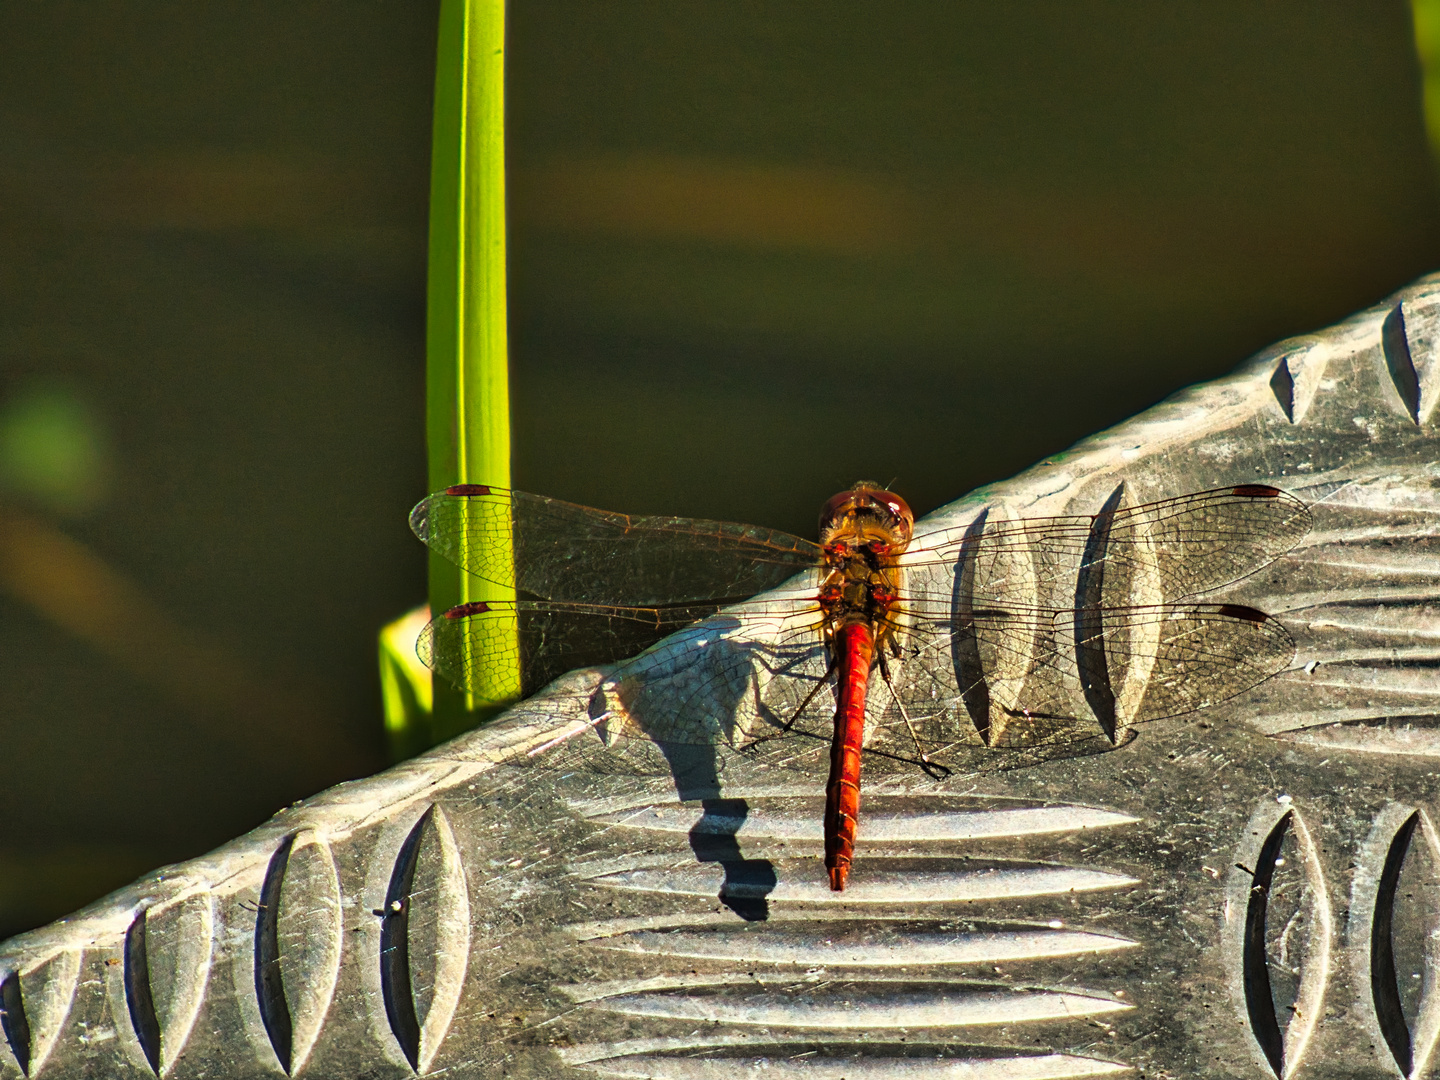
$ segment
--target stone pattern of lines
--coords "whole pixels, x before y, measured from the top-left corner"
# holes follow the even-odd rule
[[[819,824],[827,748],[792,736],[744,749],[607,744],[589,720],[599,672],[575,672],[489,726],[385,773],[319,794],[208,856],[162,870],[66,919],[0,945],[0,1075],[18,1077],[468,1077],[705,1080],[755,1074],[790,1080],[965,1080],[1082,1077],[1417,1077],[1435,1075],[1440,1021],[1440,511],[1440,279],[1427,279],[1339,326],[1268,349],[1228,378],[1193,389],[1018,476],[944,508],[929,524],[963,532],[978,520],[1081,513],[1230,485],[1275,485],[1309,503],[1313,527],[1286,557],[1211,596],[1277,617],[1297,646],[1288,670],[1234,700],[1185,717],[1136,725],[1100,753],[961,770],[941,781],[889,758],[867,763],[864,812],[851,887],[838,895],[824,887]],[[972,656],[1002,702],[1026,673],[987,668]]]
[[[961,1049],[952,1042],[995,1028],[1067,1033],[1071,1042],[1091,1043],[1113,1018],[1134,1008],[1124,994],[1125,955],[1138,943],[1113,931],[1117,897],[1139,884],[1135,878],[1097,866],[1106,833],[1136,823],[1126,815],[1086,806],[894,795],[872,799],[867,824],[867,869],[844,894],[833,892],[813,852],[820,841],[821,800],[772,790],[692,805],[669,803],[580,808],[593,824],[654,843],[645,853],[571,866],[594,890],[597,908],[637,895],[660,901],[665,913],[589,920],[566,928],[588,950],[609,955],[604,979],[573,984],[564,991],[579,1007],[572,1030],[588,1029],[586,1041],[561,1051],[562,1060],[617,1077],[695,1078],[786,1066],[798,1075],[904,1077],[963,1061],[973,1077],[1099,1076],[1123,1070],[1104,1058],[1052,1051],[1022,1035],[1016,1045]],[[616,1024],[633,1027],[631,1037],[615,1039]]]

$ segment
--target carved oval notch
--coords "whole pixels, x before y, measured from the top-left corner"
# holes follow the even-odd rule
[[[26,969],[11,969],[0,978],[0,1029],[21,1073],[27,1076],[39,1074],[67,1021],[75,995],[81,960],[79,950],[64,949]]]
[[[429,1068],[449,1028],[462,991],[470,944],[470,911],[466,878],[457,842],[445,813],[438,804],[431,806],[408,834],[395,862],[385,900],[381,938],[381,984],[390,1028],[412,1068],[423,1073]]]
[[[1033,630],[1027,637],[1023,619],[1008,619],[1009,610],[1032,610],[1038,605],[1038,582],[1031,552],[1015,545],[986,544],[985,528],[992,522],[1012,522],[1019,520],[1004,506],[981,512],[966,530],[968,543],[956,571],[953,599],[957,617],[952,649],[956,678],[973,725],[986,746],[1001,745],[1006,724],[1017,709],[1037,644]],[[992,606],[989,598],[1003,596],[1007,607]]]
[[[150,1068],[158,1075],[160,1070],[161,1029],[154,1005],[147,954],[147,912],[143,909],[136,914],[125,935],[123,951],[123,982],[125,999],[134,1034]]]
[[[1160,624],[1156,619],[1134,618],[1129,611],[1159,605],[1164,599],[1155,547],[1144,517],[1127,518],[1123,527],[1129,546],[1128,558],[1110,559],[1111,543],[1117,516],[1126,505],[1125,484],[1118,485],[1093,519],[1079,569],[1075,589],[1074,642],[1077,667],[1085,699],[1110,742],[1117,743],[1139,711],[1155,661]]]
[[[1432,297],[1411,297],[1396,305],[1387,316],[1382,327],[1382,350],[1392,382],[1407,415],[1418,427],[1427,424],[1435,408],[1440,370],[1436,362],[1437,331],[1440,327],[1440,313]]]
[[[22,1073],[30,1075],[32,1044],[30,1024],[24,1005],[19,973],[11,970],[0,981],[0,1024],[9,1047]]]
[[[1368,918],[1368,969],[1371,997],[1378,1027],[1393,1060],[1404,1076],[1417,1076],[1425,1073],[1440,1031],[1440,995],[1434,993],[1440,950],[1440,879],[1440,860],[1435,832],[1423,811],[1393,806],[1380,815],[1368,846],[1374,896],[1361,895],[1356,918]]]
[[[1277,1078],[1294,1074],[1319,1016],[1329,968],[1331,914],[1316,846],[1287,796],[1279,801],[1263,807],[1252,820],[1231,879],[1231,910],[1240,938],[1230,954],[1238,964],[1238,980],[1246,1019],[1259,1052]]]
[[[341,896],[337,871],[328,847],[311,834],[293,834],[283,839],[270,860],[260,893],[255,928],[255,990],[262,1020],[281,1068],[293,1075],[303,1067],[318,1038],[338,980],[342,938]]]
[[[156,1075],[166,1075],[183,1052],[203,1001],[212,963],[214,909],[212,896],[204,890],[136,911],[124,939],[122,967],[124,997],[133,1032],[148,1065]]]

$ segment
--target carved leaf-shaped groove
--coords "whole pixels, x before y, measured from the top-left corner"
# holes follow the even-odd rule
[[[413,1068],[423,1073],[434,1059],[454,1017],[464,982],[470,943],[470,915],[468,887],[458,846],[442,808],[433,804],[414,827],[400,850],[387,892],[381,946],[382,957],[381,984],[392,1031]]]
[[[949,1080],[1049,1080],[1112,1075],[1130,1070],[1128,1066],[1070,1055],[1039,1055],[1025,1058],[1014,1057],[956,1060],[901,1058],[886,1060],[873,1058],[858,1064],[854,1059],[810,1058],[804,1064],[763,1058],[704,1059],[637,1057],[615,1059],[595,1068],[601,1076],[653,1080],[728,1080],[763,1068],[765,1077],[775,1080]]]
[[[205,890],[149,909],[143,915],[144,958],[158,1041],[158,1068],[163,1074],[171,1068],[184,1050],[203,1002],[211,968],[215,913],[212,894]]]
[[[262,889],[255,934],[256,989],[263,1021],[281,1066],[292,1074],[301,1070],[320,1033],[338,981],[343,929],[339,878],[329,847],[304,834],[286,838],[271,858]]]
[[[127,931],[123,948],[123,989],[132,1030],[147,1063],[157,1075],[168,1071],[183,1050],[198,1015],[208,981],[212,957],[214,907],[209,891],[190,895],[136,913]]]
[[[272,1047],[281,1066],[287,1073],[291,1071],[293,1036],[292,1018],[285,995],[279,959],[278,913],[280,902],[280,891],[295,837],[286,836],[272,856],[260,892],[256,922],[254,968],[257,1003],[262,1020]]]
[[[591,1008],[638,1017],[706,1023],[809,1029],[882,1031],[913,1028],[942,1028],[1047,1022],[1118,1013],[1134,1008],[1131,1004],[1084,990],[1023,989],[957,980],[849,980],[814,987],[802,977],[766,979],[765,988],[757,991],[753,977],[743,974],[576,985],[567,989],[568,995]]]
[[[1325,369],[1328,353],[1320,343],[1313,340],[1309,342],[1298,342],[1278,358],[1270,383],[1272,391],[1287,419],[1293,424],[1302,423],[1316,395]]]
[[[1398,754],[1417,757],[1440,758],[1440,715],[1426,713],[1413,715],[1366,716],[1289,731],[1282,731],[1276,737],[1288,742],[1302,743],[1327,749],[1363,754]],[[1312,712],[1292,718],[1298,723],[1313,719],[1316,714]],[[1288,718],[1271,715],[1271,719],[1283,721]]]
[[[302,834],[291,850],[279,892],[278,923],[279,964],[285,996],[293,1022],[291,1071],[300,1071],[318,1039],[338,981],[343,935],[340,883],[337,870],[328,846]]]
[[[868,858],[863,879],[853,880],[843,893],[833,892],[818,860],[764,860],[765,871],[751,882],[739,868],[715,863],[699,864],[686,860],[671,867],[648,867],[604,873],[591,878],[596,885],[655,894],[763,899],[773,903],[795,902],[830,906],[981,901],[1064,894],[1123,888],[1137,884],[1137,879],[1105,871],[1054,865],[998,865],[976,869],[958,869],[975,863],[941,859],[907,860],[904,866],[888,869],[880,858]]]
[[[143,1053],[152,1070],[158,1074],[160,1061],[160,1028],[153,1001],[147,954],[146,912],[142,909],[135,916],[126,933],[123,955],[123,980],[126,1003],[134,1034]]]
[[[1382,347],[1388,371],[1406,412],[1417,425],[1425,425],[1433,414],[1440,387],[1440,366],[1437,362],[1436,347],[1440,334],[1440,306],[1432,296],[1405,300],[1392,309],[1382,325]]]
[[[923,1056],[912,1048],[871,1044],[856,1048],[853,1056],[839,1056],[833,1044],[821,1049],[811,1046],[775,1046],[772,1056],[732,1054],[721,1057],[643,1053],[598,1056],[590,1047],[577,1047],[563,1053],[566,1062],[585,1064],[600,1076],[636,1080],[732,1080],[736,1077],[762,1076],[769,1080],[1063,1080],[1114,1075],[1131,1071],[1129,1066],[1071,1054],[1022,1054],[997,1048],[975,1048],[974,1056],[956,1057],[943,1051]]]
[[[593,924],[578,935],[602,948],[634,954],[780,965],[802,968],[870,967],[903,970],[931,965],[996,964],[1023,960],[1099,954],[1135,947],[1137,943],[1125,938],[1067,929],[1058,925],[1045,927],[1000,925],[959,933],[950,924],[905,922],[897,924],[876,920],[841,921],[793,925],[751,924],[737,931],[731,920],[708,925],[607,930],[606,924]]]
[[[29,1021],[25,1011],[19,974],[11,971],[0,983],[0,1025],[3,1029],[7,1043],[22,1073],[29,1074],[32,1049],[32,1039]]]
[[[1440,951],[1440,849],[1433,826],[1423,811],[1393,804],[1380,814],[1362,856],[1352,906],[1353,938],[1367,942],[1367,955],[1361,967],[1367,974],[1375,1017],[1384,1044],[1400,1071],[1407,1076],[1425,1075],[1440,1032],[1440,996],[1435,993]]]
[[[1014,633],[1002,635],[994,620],[976,619],[977,598],[1004,596],[1020,608],[1035,609],[1039,600],[1039,584],[1031,551],[1019,545],[985,545],[984,529],[992,521],[1013,522],[1016,516],[1005,506],[981,513],[965,532],[971,540],[956,571],[954,590],[956,629],[952,643],[952,654],[958,686],[964,687],[963,700],[972,722],[986,745],[997,745],[1004,734],[1005,723],[1016,711],[1037,643],[1032,633],[1028,641]]]
[[[1077,664],[1085,699],[1112,744],[1138,714],[1155,662],[1161,627],[1160,620],[1133,617],[1130,608],[1151,608],[1164,602],[1158,556],[1144,518],[1137,518],[1129,535],[1133,546],[1126,560],[1108,559],[1112,524],[1124,501],[1124,484],[1117,487],[1094,519],[1081,562],[1075,594],[1074,637]]]
[[[866,804],[864,831],[865,842],[962,842],[1061,833],[1134,824],[1138,818],[1109,810],[1073,805],[1018,806],[967,810],[956,809],[932,797],[916,810],[887,809],[895,802],[878,795]],[[606,825],[691,836],[710,835],[733,836],[746,839],[819,840],[823,838],[823,801],[805,797],[785,800],[770,799],[764,802],[745,799],[707,800],[703,806],[674,803],[648,804],[619,811],[589,814],[590,820]]]
[[[0,1023],[6,1042],[22,1072],[33,1076],[42,1068],[64,1025],[75,997],[80,967],[80,951],[64,950],[36,964],[28,971],[10,971],[0,981]]]
[[[1287,795],[1261,808],[1251,820],[1230,880],[1229,918],[1234,929],[1230,949],[1233,983],[1257,1050],[1276,1077],[1289,1077],[1298,1068],[1319,1016],[1329,968],[1331,914],[1315,843]]]

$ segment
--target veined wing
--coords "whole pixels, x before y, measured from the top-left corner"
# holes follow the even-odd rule
[[[823,679],[827,669],[819,609],[811,592],[725,612],[715,604],[644,608],[533,601],[464,604],[431,621],[420,636],[417,650],[425,663],[461,688],[478,689],[485,667],[501,655],[513,663],[517,636],[527,695],[568,670],[612,664],[617,657],[630,657],[607,675],[590,706],[596,729],[608,740],[639,737],[662,743],[702,745],[724,742],[739,746],[780,729],[796,710],[806,689]]]
[[[1129,739],[1137,725],[1201,710],[1234,697],[1286,669],[1295,655],[1294,641],[1280,621],[1255,609],[1233,604],[1178,604],[1069,610],[983,606],[962,611],[929,608],[912,602],[896,690],[910,723],[892,699],[875,725],[871,743],[914,752],[916,740],[931,759],[954,768],[985,770],[1006,759],[1012,763],[1101,752]]]
[[[981,772],[1042,758],[1075,756],[1113,748],[1135,725],[1215,705],[1281,671],[1293,658],[1293,642],[1277,620],[1243,606],[1173,602],[1250,573],[1296,544],[1308,528],[1308,512],[1300,501],[1273,488],[1240,486],[1126,509],[1113,503],[1096,516],[975,522],[960,538],[921,536],[904,560],[919,571],[908,575],[900,620],[905,650],[895,687],[916,731],[914,737],[881,679],[872,680],[870,749],[914,762],[916,737],[931,760]],[[613,671],[591,703],[593,726],[607,739],[638,735],[662,743],[740,745],[785,733],[824,739],[834,704],[814,590],[721,614],[713,603],[632,608],[600,604],[520,603],[506,617],[537,625],[526,648],[552,660],[547,675],[633,653],[668,632],[682,631]],[[512,509],[533,500],[542,510],[594,521],[614,536],[634,521],[655,521],[657,536],[698,524],[702,554],[715,536],[755,535],[787,576],[811,563],[817,546],[786,536],[777,556],[765,530],[675,519],[633,519],[506,492],[500,502],[477,495],[434,497],[416,509],[421,537],[437,533],[430,518],[450,521],[450,536],[473,525],[456,521],[458,499],[481,506],[502,531],[541,517]],[[434,632],[467,645],[452,651],[451,669],[484,655],[486,632]],[[556,618],[581,619],[583,636],[551,630]],[[464,615],[477,628],[496,618],[492,606]],[[955,575],[926,573],[925,563],[954,564]],[[603,550],[587,564],[604,578]],[[803,551],[805,563],[785,563]],[[640,535],[632,552],[647,550]]]
[[[646,608],[552,602],[517,601],[513,602],[476,602],[459,605],[429,622],[416,643],[421,661],[462,690],[482,690],[485,672],[497,665],[513,667],[518,660],[524,679],[522,693],[527,697],[563,673],[581,667],[611,664],[619,657],[633,657],[667,635],[719,612],[716,604]]]
[[[741,524],[672,517],[623,515],[503,488],[462,484],[423,499],[410,514],[411,530],[430,547],[477,577],[543,599],[595,605],[633,605],[648,607],[711,600],[734,601],[780,585],[800,570],[817,565],[823,556],[817,544],[786,533]]]
[[[1077,611],[1034,607],[984,608],[961,612],[912,600],[896,628],[903,630],[901,659],[891,661],[895,694],[877,674],[871,681],[866,749],[890,768],[914,769],[919,756],[953,771],[986,772],[1112,750],[1143,724],[1213,706],[1284,670],[1294,656],[1293,639],[1277,620],[1253,609],[1227,604],[1173,604]],[[523,649],[536,649],[551,675],[634,651],[638,639],[671,635],[610,672],[589,700],[590,727],[610,744],[633,738],[660,745],[737,746],[783,738],[800,758],[828,744],[835,697],[818,607],[797,589],[796,595],[717,613],[714,605],[650,610],[541,602],[465,606],[431,624],[422,639],[422,656],[459,683],[518,620]]]
[[[1077,597],[1088,582],[1096,586],[1107,577],[1149,584],[1155,601],[1174,601],[1208,591],[1245,577],[1292,549],[1311,528],[1307,505],[1289,493],[1264,485],[1239,485],[1128,507],[1120,504],[1120,491],[1096,515],[1014,519],[983,516],[957,537],[953,530],[917,535],[903,559],[906,565],[992,563],[1006,570],[992,585],[976,580],[976,593],[1002,603],[1014,573],[1033,575],[1029,587],[1043,591],[1056,582],[1077,585]],[[1082,567],[1088,576],[1080,581]]]
[[[887,771],[916,769],[924,761],[956,771],[991,772],[1045,760],[1101,753],[1127,741],[1140,725],[1217,705],[1284,670],[1294,657],[1294,642],[1279,621],[1254,609],[1228,604],[1178,604],[1082,611],[1034,608],[982,609],[958,615],[952,610],[912,606],[896,625],[903,633],[902,657],[888,661],[894,693],[877,672],[870,678],[866,749]],[[797,600],[789,612],[775,605],[762,617],[744,608],[695,624],[622,667],[608,678],[590,708],[603,736],[649,738],[662,743],[743,745],[782,739],[801,757],[829,745],[835,704],[834,683],[815,605]]]

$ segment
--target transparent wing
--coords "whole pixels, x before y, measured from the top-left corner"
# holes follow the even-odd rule
[[[1038,761],[1104,752],[1129,739],[1139,725],[1216,705],[1282,671],[1294,657],[1294,642],[1280,622],[1254,609],[1228,604],[1185,604],[1091,610],[989,608],[961,614],[914,605],[898,622],[901,656],[887,661],[892,686],[877,672],[871,681],[867,750],[914,765],[922,759],[955,770],[984,773]],[[736,746],[780,738],[797,740],[797,753],[829,738],[835,698],[820,614],[812,599],[800,597],[719,613],[710,605],[671,609],[619,609],[540,602],[465,606],[432,622],[421,637],[421,658],[461,686],[470,686],[489,652],[505,647],[518,620],[522,652],[536,685],[569,669],[607,662],[669,634],[604,678],[589,707],[594,728],[608,743],[637,738],[660,744]]]
[[[785,735],[804,704],[813,713],[828,715],[834,708],[819,610],[812,601],[798,600],[786,610],[774,604],[766,613],[724,614],[691,627],[621,667],[603,682],[591,712],[603,718],[602,734],[610,741],[617,737],[641,737],[664,743],[703,745],[722,743],[741,748],[761,739]]]
[[[785,533],[747,525],[670,517],[632,517],[502,488],[465,485],[431,495],[417,504],[410,516],[411,528],[428,546],[476,576],[535,597],[586,604],[650,606],[712,600],[737,600],[779,585],[799,571],[817,565],[822,556],[818,545]]]
[[[885,700],[871,736],[871,744],[914,755],[918,749],[933,761],[969,771],[1104,751],[1127,740],[1138,725],[1203,709],[1238,695],[1285,669],[1296,655],[1293,639],[1279,621],[1252,608],[1229,604],[1177,604],[1084,610],[982,608],[961,614],[922,611],[912,614],[896,682],[898,700]]]
[[[636,655],[663,638],[720,610],[713,604],[644,609],[561,603],[520,601],[502,603],[488,602],[461,605],[430,621],[417,640],[417,652],[424,663],[461,690],[480,690],[486,667],[513,667],[518,660],[523,675],[522,692],[527,696],[561,675],[576,668],[611,664],[618,658]]]
[[[1093,517],[1014,520],[980,518],[959,537],[930,533],[911,547],[895,631],[902,655],[891,660],[893,692],[878,675],[872,682],[868,748],[913,763],[920,755],[953,768],[981,771],[1108,750],[1129,738],[1139,724],[1202,709],[1240,693],[1286,668],[1295,653],[1290,636],[1276,620],[1250,608],[1184,599],[1250,573],[1296,544],[1310,525],[1302,503],[1273,488],[1237,487],[1126,509],[1117,500]],[[743,746],[760,739],[828,740],[835,699],[817,599],[818,577],[783,594],[720,612],[715,604],[627,607],[590,603],[531,602],[466,611],[427,630],[433,666],[462,684],[489,650],[506,647],[500,616],[521,624],[521,642],[529,690],[569,668],[609,662],[645,650],[607,677],[589,705],[594,728],[608,741],[635,736],[662,744]],[[486,535],[475,523],[490,519],[515,532],[532,565],[561,564],[543,579],[565,585],[570,563],[603,578],[609,549],[599,538],[583,560],[568,543],[537,557],[518,522],[542,523],[542,511],[593,524],[592,536],[630,536],[629,559],[650,554],[645,532],[700,536],[687,551],[699,560],[719,536],[733,549],[751,544],[788,577],[815,553],[805,542],[739,526],[660,519],[631,535],[632,519],[505,492],[502,497],[450,494],[417,507],[421,536],[465,534],[467,544]],[[663,555],[658,562],[677,581],[680,563]]]
[[[818,609],[812,598],[799,597],[736,614],[721,613],[714,604],[649,609],[545,602],[481,603],[462,605],[431,621],[420,635],[416,650],[427,665],[462,689],[478,689],[486,666],[501,658],[513,664],[517,626],[524,693],[528,694],[566,671],[581,667],[607,665],[629,656],[603,683],[592,706],[597,728],[607,739],[640,737],[663,743],[742,745],[780,730],[809,690],[821,686],[827,669]]]
[[[909,566],[962,563],[973,549],[982,548],[991,560],[1022,562],[1033,568],[1035,586],[1042,590],[1051,583],[1075,581],[1080,567],[1088,567],[1090,582],[1101,580],[1108,571],[1152,579],[1161,599],[1172,601],[1208,591],[1247,576],[1292,549],[1310,531],[1310,513],[1305,504],[1289,493],[1263,485],[1240,485],[1129,507],[1121,505],[1119,491],[1097,515],[1004,520],[983,517],[957,537],[953,530],[923,534],[913,539],[904,561]],[[991,590],[989,597],[1001,603],[1007,598]]]

